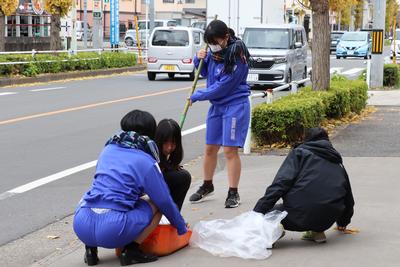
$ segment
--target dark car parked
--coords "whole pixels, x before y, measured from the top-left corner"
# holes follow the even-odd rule
[[[336,51],[336,48],[339,40],[342,36],[345,33],[342,31],[333,31],[333,33],[332,31],[330,35],[331,41],[330,48],[330,52],[335,51]]]

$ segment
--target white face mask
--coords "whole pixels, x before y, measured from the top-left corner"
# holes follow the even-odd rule
[[[210,44],[209,46],[212,52],[218,52],[222,50],[222,47],[219,45],[214,45]]]

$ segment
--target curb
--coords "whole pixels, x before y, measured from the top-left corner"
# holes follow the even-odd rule
[[[131,67],[118,68],[110,69],[103,69],[87,71],[68,72],[49,74],[43,74],[36,77],[24,77],[0,78],[0,87],[7,86],[27,84],[31,83],[56,81],[74,78],[87,77],[94,77],[103,75],[118,74],[122,73],[127,72],[141,71],[147,69],[146,65],[138,65]]]

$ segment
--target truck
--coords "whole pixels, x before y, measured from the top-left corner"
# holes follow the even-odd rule
[[[250,26],[262,24],[280,24],[284,23],[285,11],[285,0],[212,0],[207,0],[207,24],[212,21],[217,14],[219,20],[224,21],[229,27],[233,29],[238,36],[242,36],[246,26]]]

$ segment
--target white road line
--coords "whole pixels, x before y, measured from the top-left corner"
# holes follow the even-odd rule
[[[196,127],[183,131],[182,132],[182,136],[188,135],[195,132],[202,130],[206,128],[206,124],[201,124],[203,125],[200,125]]]
[[[349,76],[354,75],[362,71],[363,70],[365,69],[363,68],[354,68],[350,69],[346,71],[341,73],[343,75],[347,75]]]
[[[28,91],[35,92],[46,91],[55,90],[64,89],[67,87],[52,87],[54,88],[50,88],[34,89]]]
[[[54,181],[64,178],[71,175],[88,169],[93,167],[97,165],[97,160],[95,160],[90,162],[82,164],[78,166],[62,171],[46,177],[42,178],[36,180],[21,186],[17,187],[6,192],[0,194],[0,200],[2,200],[14,196],[14,195],[23,193],[31,190]],[[182,132],[182,137],[204,129],[206,128],[206,124],[203,124],[196,127],[186,130]]]
[[[15,92],[2,92],[4,93],[0,93],[0,96],[13,95],[18,93]]]
[[[26,192],[36,188],[43,185],[60,179],[65,177],[76,173],[93,167],[97,164],[97,160],[96,160],[65,170],[57,173],[40,179],[34,181],[18,187],[8,191],[9,193],[14,194],[18,194]]]

